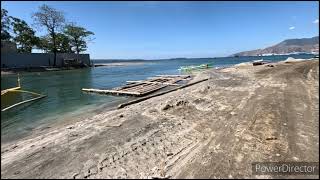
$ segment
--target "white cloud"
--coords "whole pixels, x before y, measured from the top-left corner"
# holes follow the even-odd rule
[[[319,19],[317,19],[313,21],[314,24],[318,24],[319,23]]]
[[[295,29],[295,27],[293,26],[288,29],[291,30]]]

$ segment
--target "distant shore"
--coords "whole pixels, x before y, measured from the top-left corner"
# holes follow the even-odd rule
[[[90,68],[85,66],[73,67],[62,67],[46,66],[42,66],[40,67],[31,67],[13,68],[1,68],[1,74],[4,75],[15,74],[19,72],[38,72],[51,71],[55,71],[72,70],[77,69]]]
[[[1,149],[1,177],[6,178],[159,178],[242,178],[255,177],[251,172],[251,162],[279,162],[288,161],[311,162],[319,159],[319,148],[315,142],[319,141],[318,129],[319,125],[319,59],[305,60],[290,60],[274,63],[270,66],[265,65],[253,66],[249,63],[217,70],[212,69],[197,73],[192,81],[209,78],[209,80],[196,85],[157,97],[120,109],[102,110],[94,116],[67,124],[57,125],[12,143],[2,144]],[[272,175],[264,178],[273,178]]]
[[[1,69],[1,75],[8,75],[15,74],[18,72],[35,72],[52,71],[56,71],[69,70],[85,68],[87,67],[31,67],[27,68],[27,67],[25,68],[9,68]],[[123,66],[138,65],[142,65],[146,63],[144,62],[121,62],[119,63],[115,62],[111,62],[109,63],[96,63],[91,66],[94,67],[100,67],[104,66],[109,67]]]
[[[122,66],[137,65],[142,65],[146,63],[142,62],[123,62],[119,63],[115,62],[110,62],[112,63],[96,63],[92,66],[97,67],[106,66],[110,67],[115,66]]]
[[[15,72],[11,71],[1,71],[1,75],[8,75],[15,74]]]

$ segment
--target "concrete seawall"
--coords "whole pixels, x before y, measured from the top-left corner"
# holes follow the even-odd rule
[[[34,67],[49,66],[53,66],[54,62],[54,54],[52,53],[3,53],[5,54],[1,54],[1,67],[12,68],[21,68]],[[64,59],[76,59],[87,65],[91,65],[90,57],[89,54],[84,54],[62,53],[58,53],[57,56],[56,65],[58,66],[62,66],[64,62]]]

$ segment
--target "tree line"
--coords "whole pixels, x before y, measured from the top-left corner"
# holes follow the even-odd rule
[[[39,49],[45,52],[50,53],[54,53],[54,67],[56,64],[56,53],[79,53],[87,50],[87,43],[91,41],[90,37],[95,34],[93,32],[89,31],[84,28],[73,23],[66,23],[65,16],[63,12],[55,9],[44,4],[45,5],[40,6],[37,12],[32,13],[32,18],[34,22],[34,26],[37,28],[45,29],[47,33],[43,36],[37,37],[33,28],[28,25],[25,21],[15,17],[8,15],[8,11],[4,9],[1,9],[1,41],[10,41],[16,43],[18,52],[27,52],[31,53],[33,49]]]

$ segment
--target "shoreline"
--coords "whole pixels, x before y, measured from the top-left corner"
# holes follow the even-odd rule
[[[107,66],[107,67],[122,66],[137,65],[143,65],[147,62],[127,62],[119,63],[115,62],[112,62],[108,63],[96,63],[92,66],[97,67]]]
[[[60,71],[64,71],[73,70],[82,69],[91,68],[90,66],[86,66],[72,67],[60,67],[42,66],[40,67],[32,67],[14,68],[2,68],[1,71],[1,75],[8,75],[21,73],[28,72],[43,72]]]
[[[29,136],[33,137],[33,134],[39,134],[43,133],[43,129],[52,128],[56,128],[61,127],[64,125],[74,123],[80,121],[85,118],[81,118],[80,116],[88,113],[91,115],[96,115],[105,111],[115,110],[117,109],[117,105],[128,102],[131,100],[137,99],[137,97],[125,97],[127,98],[123,100],[119,100],[111,103],[105,104],[100,105],[91,109],[91,110],[87,112],[83,112],[74,114],[74,112],[69,112],[66,117],[62,117],[63,119],[70,118],[72,120],[65,122],[62,120],[58,120],[58,122],[53,122],[47,121],[43,122],[38,126],[34,128],[33,128],[32,132],[27,132],[28,135],[21,138],[14,138],[14,140],[6,141],[3,145],[15,143],[17,141],[22,140],[26,138],[29,138]],[[197,75],[205,71],[211,71],[209,70],[220,71],[228,71],[228,69],[239,68],[247,66],[252,66],[252,61],[248,62],[241,63],[226,67],[219,67],[201,71],[197,72],[193,72],[193,75]],[[275,63],[277,63],[293,62],[311,60],[309,59],[296,59],[293,58],[289,59],[277,62]],[[156,94],[158,91],[154,93],[151,94]],[[16,73],[12,72],[10,72],[14,74]],[[274,63],[270,63],[268,64],[272,64]],[[114,63],[117,64],[119,63]],[[160,92],[163,90],[159,91]],[[81,111],[83,110],[78,110]]]
[[[310,148],[310,153],[304,158],[299,151],[299,147],[295,146],[290,150],[298,152],[294,156],[300,160],[313,160],[320,157],[313,152],[317,150],[306,142],[300,142],[301,137],[287,139],[286,133],[293,137],[298,130],[287,131],[283,125],[285,118],[279,115],[288,113],[284,108],[290,108],[298,113],[307,113],[312,114],[305,117],[306,121],[315,126],[314,118],[319,116],[310,109],[301,111],[298,104],[294,104],[295,94],[299,93],[296,88],[306,88],[311,98],[316,94],[312,93],[320,90],[313,81],[319,82],[315,74],[319,73],[319,60],[272,63],[275,67],[259,66],[234,66],[217,70],[210,69],[196,75],[192,82],[208,76],[209,81],[158,97],[153,98],[122,109],[102,110],[92,117],[67,124],[63,126],[44,130],[38,134],[1,147],[1,175],[5,177],[32,178],[37,174],[44,178],[69,178],[94,177],[99,178],[118,177],[129,178],[166,177],[213,177],[210,173],[216,172],[215,177],[236,177],[253,177],[249,173],[249,167],[239,165],[248,164],[252,160],[267,160],[271,155],[271,160],[277,161],[284,156],[289,160],[294,154],[286,154],[287,145],[297,141]],[[226,171],[218,171],[215,161],[221,163],[227,160],[230,155],[234,169],[228,175]],[[296,79],[301,77],[299,68],[306,68],[301,73],[306,73],[308,86],[285,78],[284,74],[292,73]],[[320,106],[303,95],[300,100],[308,104],[308,108]],[[288,114],[294,123],[298,123],[298,116]],[[315,131],[312,126],[303,126],[301,130]],[[266,141],[265,137],[277,137],[278,141]],[[66,164],[70,165],[64,170],[57,168]],[[119,172],[120,165],[125,163],[125,168]],[[250,118],[256,119],[256,124],[251,124]],[[164,162],[164,168],[157,162]],[[138,171],[134,169],[136,165],[140,167]],[[258,147],[250,148],[252,144]],[[264,130],[262,135],[259,128]],[[113,171],[112,166],[118,167]],[[284,107],[286,100],[288,106]],[[126,157],[131,160],[125,161]],[[110,161],[111,166],[107,165]]]
[[[31,131],[27,132],[25,132],[23,136],[21,135],[13,137],[11,137],[11,140],[7,141],[1,141],[4,146],[8,145],[9,144],[14,144],[20,141],[27,139],[33,138],[44,133],[46,130],[51,129],[56,129],[65,127],[67,125],[73,124],[82,120],[98,114],[104,111],[106,111],[115,110],[119,104],[129,101],[131,97],[126,98],[128,99],[117,100],[106,104],[92,105],[89,107],[80,107],[79,109],[67,113],[62,116],[58,116],[58,120],[57,117],[51,117],[39,120],[42,121],[34,127],[33,126]],[[55,119],[53,120],[50,119]]]
[[[120,63],[112,62],[110,63],[98,63],[94,64],[90,67],[30,67],[14,69],[13,68],[1,69],[1,75],[10,75],[19,73],[24,72],[43,72],[60,71],[73,70],[89,68],[100,67],[112,67],[123,66],[138,65],[142,65],[146,63],[144,62],[132,62]]]
[[[32,67],[20,68],[16,69],[10,68],[1,69],[1,75],[7,76],[5,75],[11,75],[16,74],[22,72],[44,72],[59,71],[72,70],[88,68],[101,67],[111,67],[126,66],[139,65],[143,65],[147,63],[153,63],[152,61],[148,62],[148,60],[145,60],[145,62],[119,62],[99,63],[95,63],[90,67]],[[234,66],[238,66],[247,65],[253,62],[251,60],[250,62],[246,62],[233,65]],[[288,59],[284,61],[288,61],[289,58],[290,59],[292,59],[289,61],[297,61],[306,60],[304,59],[296,59],[292,57],[288,57]],[[225,67],[219,67],[216,69],[227,68]],[[277,62],[282,62],[280,61],[279,61]]]

